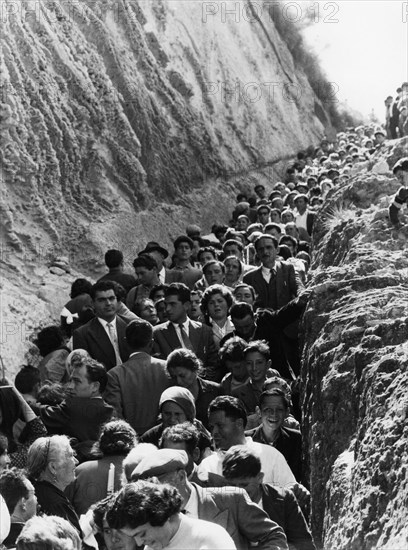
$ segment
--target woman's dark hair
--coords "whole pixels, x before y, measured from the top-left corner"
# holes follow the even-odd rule
[[[60,348],[64,343],[64,336],[62,331],[60,327],[56,325],[52,325],[44,328],[39,332],[34,340],[34,344],[39,348],[40,354],[43,357],[56,350]]]
[[[104,531],[103,530],[103,521],[108,511],[113,504],[115,500],[116,496],[115,494],[111,494],[102,500],[93,505],[91,509],[92,509],[93,519],[95,524],[100,532]]]
[[[207,288],[204,292],[201,302],[201,308],[205,318],[208,324],[210,322],[208,310],[208,304],[213,295],[220,294],[226,300],[228,311],[232,305],[234,301],[233,296],[230,290],[226,286],[218,284],[214,284]]]
[[[282,257],[285,260],[287,260],[292,257],[292,253],[290,249],[287,245],[283,244],[280,244],[278,248],[278,255]]]
[[[173,368],[180,367],[185,368],[198,374],[202,371],[202,364],[200,360],[190,349],[180,348],[172,351],[169,355],[167,359],[166,365],[167,371],[169,368]]]
[[[102,426],[99,438],[98,445],[99,450],[106,456],[111,455],[126,454],[137,445],[137,435],[134,429],[130,425],[129,423],[123,420],[115,420],[107,423]]]
[[[215,260],[211,260],[207,262],[206,262],[202,269],[203,274],[206,275],[207,272],[209,268],[210,267],[214,265],[219,265],[224,275],[225,273],[225,266],[221,261]]]
[[[234,289],[233,290],[233,295],[235,296],[236,291],[243,288],[248,288],[250,291],[255,302],[256,296],[255,290],[253,286],[245,283],[241,283],[237,285],[236,285]]]
[[[71,300],[82,294],[89,294],[90,296],[92,286],[91,282],[86,279],[82,278],[79,278],[74,281],[71,286],[70,296]]]
[[[130,482],[117,494],[115,501],[108,511],[106,517],[109,527],[119,529],[128,526],[133,529],[148,523],[153,526],[163,526],[170,517],[180,512],[182,501],[180,494],[175,488],[167,484],[158,485],[146,481]]]
[[[39,384],[41,380],[40,375],[39,369],[30,365],[24,365],[17,374],[15,378],[15,387],[20,393],[24,394],[32,392],[36,384]]]
[[[0,391],[0,409],[2,413],[2,420],[0,426],[0,430],[8,440],[8,446],[9,452],[13,452],[16,448],[16,443],[13,436],[13,426],[20,416],[21,410],[20,404],[17,397],[11,388],[2,388]]]

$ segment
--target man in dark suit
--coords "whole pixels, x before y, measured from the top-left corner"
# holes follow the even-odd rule
[[[258,256],[263,265],[245,274],[243,278],[244,283],[251,285],[255,290],[257,297],[255,303],[255,307],[266,308],[276,310],[281,308],[298,295],[299,291],[303,286],[298,275],[296,273],[292,264],[276,260],[278,244],[276,238],[270,235],[262,235],[256,239],[254,245]]]
[[[126,322],[116,315],[118,303],[115,293],[115,287],[113,282],[109,281],[102,281],[93,285],[91,292],[95,314],[95,317],[83,326],[75,330],[73,334],[73,349],[84,349],[89,353],[91,357],[105,365],[106,369],[108,370],[126,361],[129,356],[129,350],[125,338]]]
[[[253,502],[261,502],[263,509],[273,521],[283,528],[289,545],[297,550],[316,550],[312,536],[297,500],[292,491],[263,483],[263,474],[261,470],[261,461],[253,450],[245,446],[236,446],[231,448],[226,452],[223,460],[222,471],[224,477],[231,485],[245,489]]]
[[[165,361],[151,357],[151,353],[153,341],[153,329],[149,322],[142,320],[133,320],[126,328],[126,339],[130,349],[130,357],[125,363],[110,370],[108,374],[108,383],[104,396],[105,400],[115,408],[119,417],[124,418],[134,429],[140,435],[151,428],[156,424],[159,411],[159,404],[161,393],[171,385],[171,380],[167,374]]]
[[[190,307],[190,290],[182,283],[173,283],[165,290],[165,296],[166,312],[170,321],[155,326],[153,330],[154,345],[153,347],[154,355],[164,359],[174,350],[180,348],[184,348],[192,350],[202,362],[206,370],[207,378],[211,379],[216,378],[216,371],[218,360],[217,351],[214,342],[211,328],[201,323],[190,320],[187,315]]]
[[[186,470],[188,466],[188,456],[185,451],[172,449],[160,449],[145,457],[133,471],[132,479],[145,479],[153,476],[158,477],[161,483],[168,483],[178,490],[183,501],[184,513],[191,518],[196,518],[215,523],[223,527],[232,537],[237,548],[242,549],[249,549],[254,543],[258,549],[277,548],[282,549],[287,549],[287,542],[282,529],[275,522],[270,520],[262,509],[252,502],[245,491],[231,487],[225,488],[203,488],[188,480]]]
[[[158,268],[158,272],[159,280],[161,284],[170,284],[174,282],[181,282],[183,278],[182,272],[177,271],[168,269],[164,264],[164,260],[168,257],[169,254],[167,250],[162,247],[159,243],[152,241],[147,243],[145,249],[138,253],[138,257],[144,254],[151,256],[156,262]]]
[[[68,387],[72,396],[55,406],[42,405],[39,407],[40,417],[50,433],[65,434],[79,441],[74,447],[81,459],[89,459],[91,448],[98,439],[101,425],[110,420],[114,412],[113,407],[107,404],[101,397],[106,387],[107,375],[104,365],[88,357],[81,365],[73,369]]]
[[[100,278],[99,278],[97,282],[102,281],[111,280],[121,284],[125,289],[127,293],[132,287],[136,285],[136,280],[134,276],[130,274],[124,273],[124,262],[123,253],[120,251],[115,249],[111,249],[106,252],[105,257],[105,265],[109,268],[109,272]]]
[[[293,264],[276,260],[278,244],[276,238],[270,235],[262,235],[256,239],[255,244],[256,252],[262,263],[262,266],[244,275],[243,279],[245,283],[253,286],[257,295],[255,303],[255,307],[266,308],[276,311],[287,304],[298,295],[303,286],[299,275],[295,270]],[[282,345],[287,359],[293,371],[297,375],[300,369],[300,360],[297,337],[298,333],[298,323],[296,322],[287,326],[283,331]]]

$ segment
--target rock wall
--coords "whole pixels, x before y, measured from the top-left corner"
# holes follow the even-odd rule
[[[201,224],[206,232],[214,220],[226,221],[237,188],[245,187],[256,179],[276,181],[274,163],[290,157],[300,149],[317,142],[324,132],[325,108],[312,91],[302,70],[294,65],[293,59],[269,16],[268,3],[165,0],[4,0],[1,5],[2,47],[0,59],[1,209],[2,331],[3,354],[11,365],[21,362],[24,348],[8,336],[23,315],[31,327],[47,313],[52,317],[65,300],[58,281],[49,292],[47,262],[59,255],[69,256],[72,279],[77,271],[93,276],[102,270],[101,258],[107,247],[115,246],[123,249],[129,258],[149,240],[159,240],[168,245],[192,219]],[[29,298],[39,293],[39,302]]]
[[[305,442],[309,457],[308,473],[311,486],[313,530],[326,549],[343,549],[368,550],[375,548],[401,550],[408,547],[408,337],[408,282],[407,227],[397,232],[388,221],[387,208],[399,184],[388,169],[381,175],[375,172],[387,158],[390,167],[399,158],[407,154],[408,138],[392,143],[372,162],[357,167],[355,176],[329,197],[320,216],[314,235],[314,261],[311,284],[317,291],[305,314],[302,382],[305,423]]]

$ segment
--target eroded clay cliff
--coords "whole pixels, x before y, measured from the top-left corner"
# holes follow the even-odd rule
[[[93,277],[103,269],[101,259],[108,246],[123,249],[129,262],[148,240],[159,240],[167,245],[192,221],[200,223],[206,231],[215,220],[227,221],[237,187],[273,179],[274,163],[317,141],[324,133],[325,107],[313,93],[302,70],[294,65],[293,59],[268,13],[268,3],[236,2],[215,3],[185,0],[54,0],[46,1],[8,0],[2,1],[1,102],[1,147],[2,335],[3,353],[11,369],[23,361],[26,336],[40,322],[55,316],[67,297],[69,284],[79,271]],[[48,273],[48,262],[59,255],[68,256],[72,273],[66,277]]]
[[[387,208],[399,185],[392,173],[381,166],[386,158],[390,167],[399,158],[407,154],[408,139],[391,142],[373,162],[361,164],[354,177],[331,195],[324,205],[314,235],[314,266],[311,284],[317,291],[306,313],[304,321],[303,379],[306,450],[309,454],[309,475],[312,497],[312,523],[315,534],[322,537],[326,549],[341,549],[369,550],[373,548],[402,550],[408,547],[408,341],[408,282],[407,227],[397,231],[389,224]],[[379,167],[383,175],[374,172]]]

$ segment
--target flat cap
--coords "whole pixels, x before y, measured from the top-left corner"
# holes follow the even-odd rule
[[[165,474],[174,472],[180,469],[186,469],[188,464],[188,456],[186,452],[182,450],[168,449],[159,449],[142,459],[142,460],[132,472],[132,480],[144,479],[155,476],[159,476]]]

